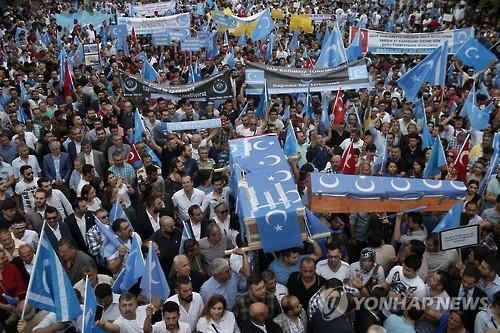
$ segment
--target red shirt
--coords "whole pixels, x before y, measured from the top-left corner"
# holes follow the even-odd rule
[[[2,273],[2,281],[0,281],[0,292],[12,297],[17,297],[20,299],[24,299],[27,289],[24,279],[18,269],[14,264],[9,263],[4,266]],[[4,305],[8,303],[2,297],[0,300]]]

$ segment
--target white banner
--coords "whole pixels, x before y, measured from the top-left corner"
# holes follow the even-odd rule
[[[362,50],[364,53],[369,52],[376,54],[429,54],[446,41],[448,41],[448,53],[455,54],[465,41],[471,37],[474,37],[474,27],[466,28],[447,31],[443,31],[427,33],[394,33],[363,29],[361,30]],[[358,29],[357,27],[351,27],[349,40],[352,41]]]
[[[476,225],[466,226],[445,230],[439,233],[440,239],[440,247],[441,251],[445,251],[445,250],[475,246],[479,244],[479,224]]]
[[[132,6],[132,9],[136,15],[146,17],[151,16],[149,17],[155,16],[155,12],[158,12],[158,15],[172,15],[176,13],[176,1],[168,1],[166,2],[161,2],[145,4]]]
[[[160,17],[149,18],[127,17],[117,17],[118,24],[126,24],[129,33],[131,33],[132,27],[134,27],[135,33],[139,35],[142,34],[151,34],[161,32],[166,30],[166,28],[173,29],[187,29],[190,35],[191,19],[189,13],[184,13],[175,15]]]

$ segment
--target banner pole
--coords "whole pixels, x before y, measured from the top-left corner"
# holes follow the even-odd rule
[[[35,270],[37,266],[38,262],[41,245],[45,233],[45,229],[46,221],[44,218],[44,220],[40,234],[39,241],[33,264],[33,268],[32,275]],[[29,280],[25,298],[23,307],[21,315],[21,320],[23,320],[28,302],[30,291],[32,287],[33,281],[32,277]]]

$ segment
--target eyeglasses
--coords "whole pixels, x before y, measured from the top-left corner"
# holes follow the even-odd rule
[[[250,126],[256,126],[258,124],[254,123],[250,123]]]
[[[26,177],[27,176],[33,175],[33,172],[28,172],[30,173],[25,173]]]
[[[100,219],[105,219],[109,218],[109,215],[103,215],[105,216],[101,216]]]
[[[224,211],[219,211],[220,214],[227,214],[228,212],[228,210],[222,210]]]
[[[455,156],[453,155],[447,155],[447,157],[452,158]]]

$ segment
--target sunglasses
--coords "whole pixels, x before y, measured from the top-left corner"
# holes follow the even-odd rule
[[[105,219],[109,218],[109,215],[105,215],[101,217],[99,218],[101,219]]]
[[[228,212],[228,210],[222,210],[224,211],[219,211],[220,214],[227,214]]]

